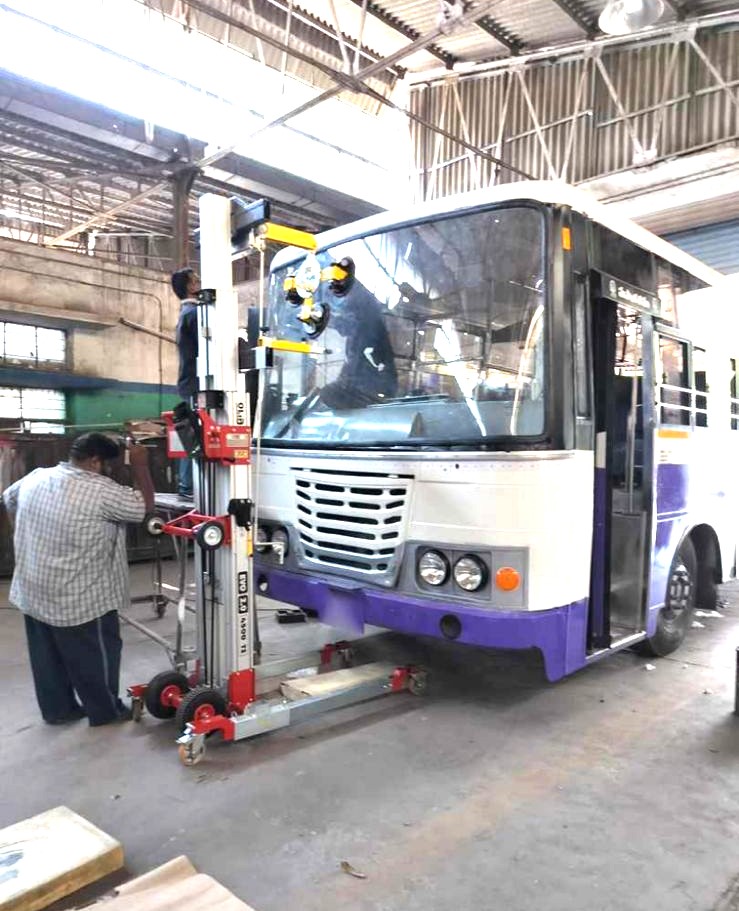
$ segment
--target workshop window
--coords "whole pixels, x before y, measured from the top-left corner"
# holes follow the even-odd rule
[[[0,387],[0,427],[13,430],[35,433],[63,433],[66,416],[66,402],[64,393],[60,390],[13,387]]]
[[[15,364],[27,367],[58,368],[66,364],[66,332],[62,330],[9,322],[0,322],[2,346],[2,361],[6,364]]]

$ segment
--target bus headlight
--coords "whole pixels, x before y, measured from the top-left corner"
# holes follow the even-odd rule
[[[287,529],[281,526],[279,526],[272,531],[271,540],[273,544],[277,544],[281,550],[283,558],[287,556],[289,549],[289,535]]]
[[[268,550],[267,545],[270,540],[270,535],[268,531],[265,527],[261,525],[257,527],[256,533],[255,548],[258,553],[264,553]]]
[[[487,569],[484,563],[478,558],[471,555],[467,555],[460,558],[454,565],[454,579],[457,585],[465,591],[474,592],[480,589],[485,583],[487,579]]]
[[[429,550],[423,553],[418,562],[417,572],[420,579],[427,584],[434,586],[438,586],[443,584],[447,581],[449,574],[449,564],[446,558],[439,551]]]

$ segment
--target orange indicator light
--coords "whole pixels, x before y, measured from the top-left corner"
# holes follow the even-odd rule
[[[514,591],[519,587],[521,579],[518,571],[511,567],[502,567],[496,572],[495,579],[497,587],[502,590],[508,592]]]

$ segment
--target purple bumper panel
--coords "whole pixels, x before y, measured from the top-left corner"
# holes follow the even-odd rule
[[[465,604],[428,601],[385,591],[322,578],[311,577],[260,567],[259,574],[268,580],[267,596],[315,612],[322,622],[358,633],[368,624],[412,635],[424,635],[444,639],[440,626],[442,618],[451,614],[461,623],[461,631],[455,641],[471,645],[509,649],[538,648],[543,656],[547,678],[553,682],[584,666],[586,662],[587,600],[539,612],[503,612],[476,608]]]

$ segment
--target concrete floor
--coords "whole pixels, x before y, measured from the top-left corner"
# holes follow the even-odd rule
[[[259,911],[319,911],[437,911],[504,908],[508,911],[738,909],[739,898],[739,720],[732,715],[735,646],[739,643],[739,584],[725,587],[728,604],[721,618],[703,618],[679,653],[647,672],[644,658],[624,652],[555,685],[547,684],[536,656],[492,653],[386,635],[369,643],[368,652],[424,664],[430,671],[430,695],[420,698],[403,693],[252,741],[210,747],[204,763],[188,770],[177,761],[172,726],[146,716],[142,723],[92,730],[83,722],[63,728],[48,728],[38,718],[18,613],[0,609],[0,683],[6,698],[6,730],[0,750],[0,827],[63,802],[122,841],[130,873],[139,874],[183,852]],[[167,665],[161,650],[129,627],[124,632],[123,682],[144,681]],[[270,654],[297,652],[318,628],[277,627],[266,614],[262,632]],[[136,567],[133,573],[136,590],[146,591],[148,568]],[[343,859],[368,876],[355,880],[339,869]],[[135,615],[148,620],[149,608],[140,604]],[[169,616],[156,629],[172,629]]]

